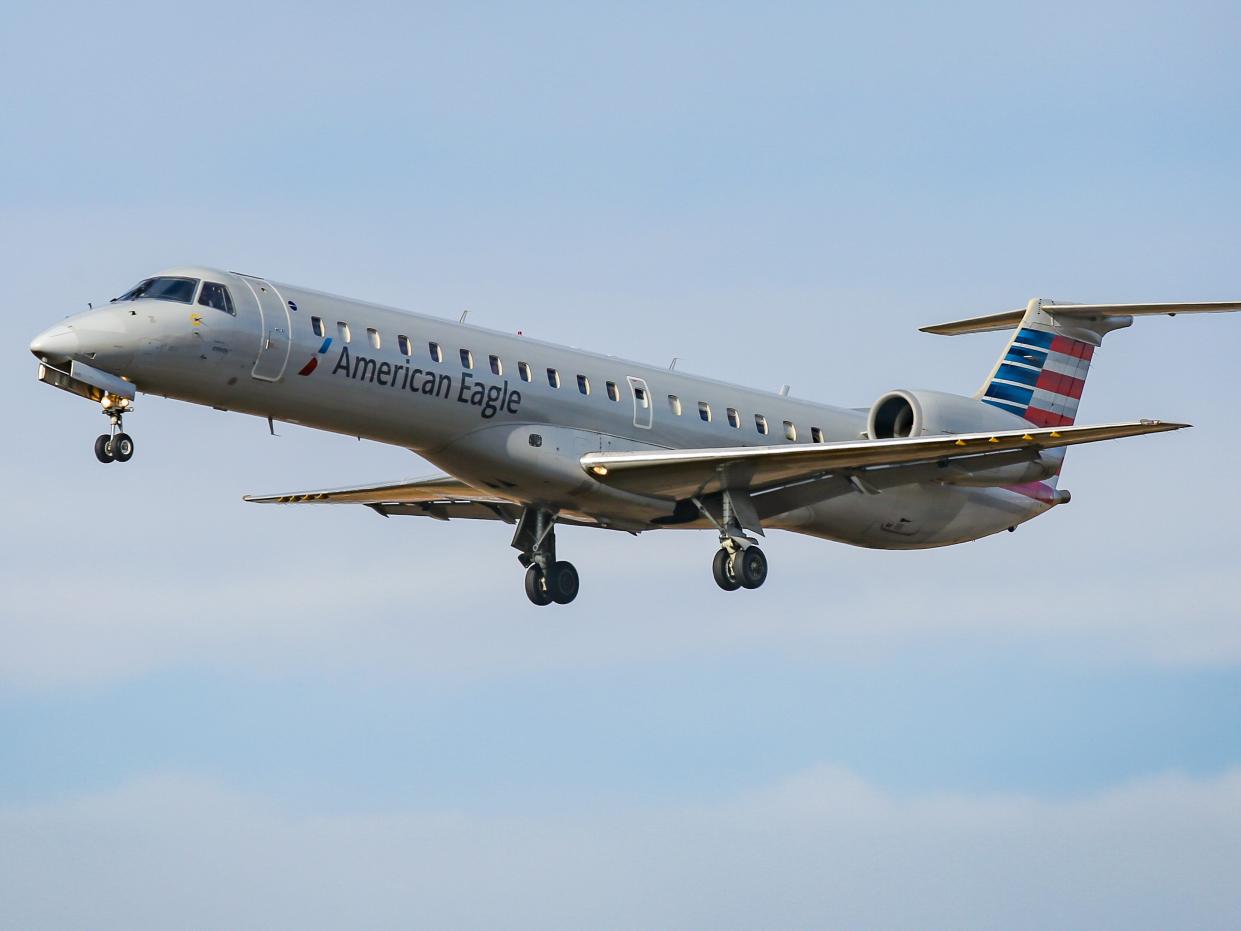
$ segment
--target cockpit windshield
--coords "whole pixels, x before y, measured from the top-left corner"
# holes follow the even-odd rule
[[[115,300],[116,302],[144,299],[156,299],[191,304],[198,281],[197,279],[178,277],[157,277],[145,280]]]

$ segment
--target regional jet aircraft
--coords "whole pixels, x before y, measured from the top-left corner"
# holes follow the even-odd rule
[[[528,598],[537,605],[570,603],[580,590],[576,568],[558,558],[555,530],[559,523],[637,533],[674,527],[717,531],[713,578],[726,591],[759,588],[767,577],[767,559],[757,543],[768,529],[782,529],[869,548],[910,549],[951,545],[1011,529],[1070,500],[1058,483],[1067,446],[1179,429],[1187,425],[1148,420],[1084,426],[1074,424],[1092,357],[1105,335],[1144,315],[1236,311],[1241,303],[1085,304],[1033,299],[1023,309],[924,328],[944,336],[1010,329],[1012,336],[976,394],[967,397],[926,390],[893,389],[864,410],[835,407],[527,338],[211,268],[187,266],[148,277],[107,305],[68,318],[33,339],[39,380],[97,403],[111,427],[95,441],[95,456],[104,463],[129,461],[135,445],[122,426],[139,391],[405,447],[444,471],[431,478],[245,498],[262,504],[362,504],[382,515],[483,519],[510,523]]]

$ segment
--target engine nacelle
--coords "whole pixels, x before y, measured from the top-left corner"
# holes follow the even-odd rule
[[[868,419],[868,435],[873,439],[891,439],[932,435],[1006,431],[1032,429],[1031,423],[1016,415],[975,399],[934,391],[893,390],[880,397],[871,409]],[[948,484],[982,487],[1021,484],[1043,480],[1055,474],[1058,467],[1058,460],[1018,451],[1010,454],[995,454],[981,459],[973,468],[969,459],[957,460],[945,464],[939,481]]]
[[[868,434],[871,439],[889,439],[929,435],[1029,429],[1032,424],[1017,415],[976,399],[941,392],[902,389],[891,391],[881,396],[871,409],[868,419]]]

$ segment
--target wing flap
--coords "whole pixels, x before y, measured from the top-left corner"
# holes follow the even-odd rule
[[[682,499],[729,489],[759,491],[839,473],[854,474],[867,470],[932,462],[948,464],[1026,450],[1033,456],[1042,450],[1181,429],[1190,425],[1146,420],[1111,424],[978,433],[836,443],[681,450],[589,453],[581,458],[582,467],[599,482],[631,492],[666,498]]]

